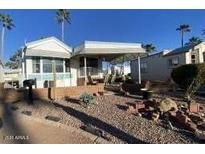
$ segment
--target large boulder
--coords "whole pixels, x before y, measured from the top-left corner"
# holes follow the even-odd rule
[[[166,98],[164,99],[159,102],[159,106],[158,107],[161,112],[167,112],[171,110],[176,110],[174,111],[178,110],[178,109],[177,105],[175,101],[169,98]]]

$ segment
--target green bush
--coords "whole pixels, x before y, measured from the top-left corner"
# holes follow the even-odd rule
[[[85,106],[86,104],[86,107],[91,104],[94,104],[94,99],[93,95],[90,94],[85,92],[86,93],[84,93],[80,96],[80,100],[83,104],[84,103]]]
[[[185,90],[186,90],[186,96],[188,99],[203,85],[205,81],[205,65],[204,63],[202,64],[189,64],[180,66],[172,70],[171,76],[175,83],[178,84],[179,87]]]

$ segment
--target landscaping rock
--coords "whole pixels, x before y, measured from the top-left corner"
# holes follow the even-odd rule
[[[170,116],[175,117],[176,117],[176,112],[174,111],[170,111],[168,112]]]
[[[190,103],[189,107],[189,111],[192,112],[196,113],[200,111],[200,105],[197,103]]]
[[[98,93],[93,93],[93,96],[100,96],[100,94]]]
[[[78,103],[69,103],[63,100],[59,101],[55,105],[50,103],[39,101],[35,101],[34,106],[29,106],[24,103],[26,102],[19,102],[14,105],[18,106],[20,110],[28,110],[32,111],[32,116],[38,118],[44,118],[48,115],[54,115],[60,118],[60,123],[79,128],[87,123],[91,123],[91,125],[103,131],[108,134],[111,139],[112,143],[140,143],[163,144],[173,144],[198,143],[197,141],[193,140],[193,138],[180,132],[173,130],[166,131],[167,129],[158,125],[154,122],[143,117],[145,113],[152,114],[148,112],[141,113],[143,116],[141,117],[135,114],[131,114],[115,106],[117,105],[125,106],[127,102],[135,102],[137,98],[126,97],[114,95],[108,95],[96,97],[96,101],[100,103],[90,108],[84,108]]]
[[[151,117],[153,121],[155,121],[156,122],[159,118],[160,114],[157,112],[153,112]]]
[[[136,116],[142,117],[142,114],[140,113],[136,113]]]
[[[51,116],[46,116],[45,119],[50,120],[56,122],[60,121],[60,118],[59,117]]]
[[[99,95],[102,96],[104,95],[104,92],[98,92]]]
[[[195,135],[199,140],[205,141],[205,132],[202,132],[197,131],[196,130]]]
[[[194,123],[190,121],[186,123],[186,128],[191,131],[194,132],[197,130],[197,125]]]
[[[161,112],[166,112],[172,110],[178,110],[178,108],[176,102],[169,98],[166,98],[164,99],[160,102],[158,107]]]
[[[189,119],[187,115],[183,115],[185,114],[180,111],[179,111],[177,112],[176,113],[176,118],[177,122],[178,122],[183,125],[184,125],[188,122],[188,118]]]
[[[141,109],[142,111],[145,107],[145,104],[143,102],[140,102],[136,103],[134,107],[138,113]]]
[[[189,114],[189,118],[196,124],[198,124],[202,122],[204,122],[204,118],[203,118],[198,114],[194,113],[190,113],[192,114]]]
[[[155,108],[150,106],[149,108],[148,106],[148,111],[152,112],[156,110]]]
[[[199,108],[200,112],[204,112],[204,107],[203,106],[199,106]]]
[[[134,106],[130,105],[129,105],[127,109],[128,112],[133,113],[137,113],[139,111],[134,108]]]
[[[203,131],[205,131],[205,122],[202,123],[197,126],[198,130],[199,129]]]
[[[32,112],[30,111],[23,111],[20,113],[27,115],[27,116],[31,116],[32,114]]]

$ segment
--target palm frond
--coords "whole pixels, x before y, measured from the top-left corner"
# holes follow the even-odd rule
[[[0,15],[0,22],[2,23],[3,27],[8,28],[6,29],[11,30],[14,26],[15,28],[14,22],[13,24],[13,19],[9,16],[11,15],[1,14]]]
[[[58,23],[61,23],[66,21],[66,22],[70,24],[71,22],[70,16],[70,12],[68,10],[64,9],[59,9],[56,13],[56,18]]]

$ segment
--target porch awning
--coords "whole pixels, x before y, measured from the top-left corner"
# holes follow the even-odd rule
[[[79,46],[75,48],[74,47],[74,52],[72,56],[86,55],[87,56],[99,56],[103,58],[107,61],[115,63],[113,62],[115,61],[113,60],[118,59],[118,62],[120,62],[121,57],[124,57],[124,59],[130,60],[139,56],[146,54],[146,52],[141,46],[141,44],[135,43],[127,43],[109,42],[105,42],[89,41],[85,41],[84,43]],[[116,60],[115,62],[117,62]]]

